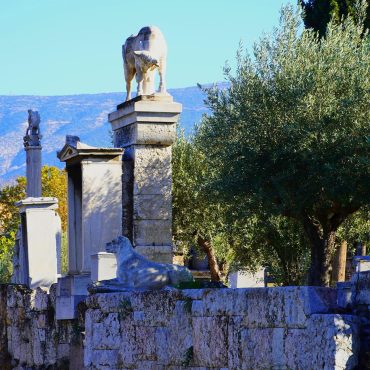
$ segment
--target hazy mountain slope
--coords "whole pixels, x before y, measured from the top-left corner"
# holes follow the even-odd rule
[[[43,152],[43,164],[62,166],[56,156],[56,151],[63,147],[66,134],[71,134],[79,136],[81,140],[89,145],[107,147],[112,146],[109,132],[111,127],[107,120],[107,115],[116,109],[116,105],[122,102],[124,97],[124,93],[105,93],[103,94],[93,94],[61,96],[0,96],[0,185],[5,183],[25,173],[25,153],[23,149],[23,138],[27,125],[27,109],[38,110],[41,116],[41,127]],[[199,88],[195,87],[169,90],[174,100],[183,104],[183,111],[180,121],[188,134],[194,124],[200,120],[202,114],[206,112],[203,102],[204,95]]]

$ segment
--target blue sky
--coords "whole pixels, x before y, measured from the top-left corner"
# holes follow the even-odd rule
[[[0,95],[54,95],[124,91],[124,82],[121,55],[121,46],[129,35],[138,32],[143,25],[157,25],[165,35],[169,50],[167,80],[168,88],[186,87],[201,83],[222,81],[223,77],[222,69],[227,59],[232,67],[240,39],[249,49],[263,32],[270,32],[278,22],[280,9],[283,4],[297,2],[292,0],[145,0],[0,0]]]

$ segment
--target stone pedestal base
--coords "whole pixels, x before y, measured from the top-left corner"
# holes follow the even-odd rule
[[[56,198],[31,198],[33,197],[22,200],[16,204],[19,208],[21,219],[20,237],[16,249],[14,261],[14,274],[12,280],[14,283],[27,285],[29,288],[34,289],[38,287],[48,288],[57,281],[58,268],[58,264],[57,260],[60,259],[61,235],[61,227],[60,218],[56,211],[58,207],[58,202]]]
[[[56,320],[68,320],[77,318],[77,305],[86,298],[88,294],[87,287],[91,282],[91,278],[90,274],[70,275],[58,278],[57,290],[56,295]]]
[[[110,114],[109,118],[114,134],[114,146],[124,148],[123,162],[122,221],[123,235],[130,239],[137,252],[156,262],[172,263],[172,170],[171,165],[172,153],[171,146],[176,138],[176,124],[182,109],[181,104],[173,102],[173,98],[168,95],[155,94],[150,96],[140,96],[118,106],[116,111]]]
[[[91,255],[91,280],[94,282],[116,278],[117,262],[115,253],[99,252],[99,253]]]

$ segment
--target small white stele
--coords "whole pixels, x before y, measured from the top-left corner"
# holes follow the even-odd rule
[[[99,281],[112,279],[116,278],[117,264],[116,256],[114,253],[101,252],[91,255],[91,281]]]

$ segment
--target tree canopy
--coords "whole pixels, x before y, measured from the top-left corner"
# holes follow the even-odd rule
[[[225,202],[233,211],[235,218],[242,218],[253,212],[289,217],[299,222],[304,229],[311,248],[311,266],[309,283],[315,285],[329,285],[330,268],[335,246],[335,234],[338,228],[348,216],[370,202],[369,126],[370,102],[370,45],[368,37],[363,37],[363,24],[348,16],[342,24],[331,20],[327,26],[326,37],[320,39],[312,29],[300,30],[300,14],[288,6],[283,9],[279,26],[272,35],[263,37],[255,46],[253,58],[239,49],[237,56],[237,68],[235,74],[227,67],[224,71],[230,87],[224,89],[212,88],[206,90],[208,96],[206,102],[212,113],[203,120],[197,135],[199,143],[207,154],[207,165],[211,169],[205,183],[209,196]]]
[[[358,0],[299,0],[304,12],[303,16],[304,22],[306,28],[312,28],[319,33],[321,37],[325,35],[327,25],[332,18],[336,22],[340,22],[343,17],[350,16],[356,18],[358,11],[357,9],[359,2]],[[364,23],[364,28],[369,29],[370,27],[370,0],[367,0],[367,11]]]

